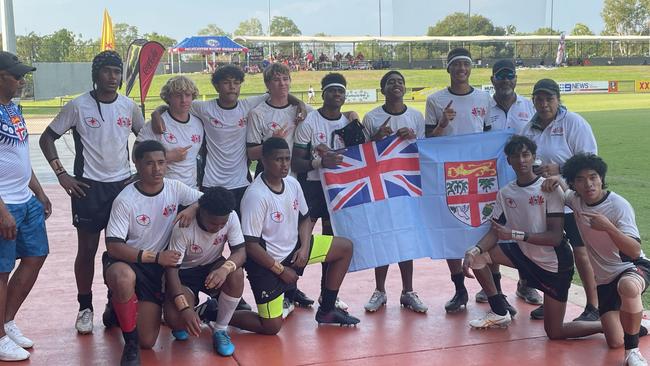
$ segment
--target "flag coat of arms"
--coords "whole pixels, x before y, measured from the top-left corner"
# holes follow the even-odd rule
[[[355,271],[422,257],[441,258],[462,258],[466,249],[477,242],[489,229],[488,221],[498,189],[515,178],[507,162],[503,149],[512,132],[499,131],[459,136],[440,137],[409,141],[392,136],[383,140],[346,148],[342,153],[344,162],[334,169],[321,169],[321,179],[335,234],[353,240],[354,252],[350,270]]]

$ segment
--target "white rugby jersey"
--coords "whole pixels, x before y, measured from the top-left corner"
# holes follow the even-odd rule
[[[526,124],[521,134],[533,140],[537,145],[537,149],[536,156],[545,164],[559,164],[561,168],[568,159],[580,152],[597,154],[597,144],[591,128],[587,121],[579,115],[575,113],[567,111],[565,107],[561,106],[558,111],[556,118],[544,129],[542,130],[536,117]]]
[[[592,229],[587,218],[579,215],[585,212],[602,214],[622,232],[626,235],[640,240],[640,236],[635,219],[635,212],[627,200],[614,192],[608,192],[602,200],[593,205],[588,205],[572,190],[565,191],[566,203],[576,214],[576,222],[582,238],[586,245],[592,265],[597,285],[608,284],[624,271],[630,268],[634,268],[634,264],[627,258],[622,260],[620,251],[607,233]],[[645,254],[641,251],[641,258],[645,258]]]
[[[554,192],[543,192],[541,188],[544,178],[538,177],[535,181],[525,186],[519,186],[515,180],[498,191],[492,216],[496,221],[504,214],[506,222],[504,226],[510,229],[523,231],[531,233],[538,233],[547,231],[547,216],[555,216],[562,217],[564,204],[562,189],[558,187]],[[558,273],[558,259],[554,246],[543,246],[531,244],[524,241],[517,241],[518,246],[527,257],[546,271]]]
[[[520,95],[516,95],[516,101],[512,104],[507,112],[501,109],[492,97],[490,101],[489,118],[489,122],[492,131],[496,130],[511,129],[517,134],[521,134],[521,132],[525,126],[532,118],[536,112],[533,104],[531,100]]]
[[[153,133],[151,122],[147,122],[138,135],[136,141],[141,142],[147,140],[155,140],[161,142],[167,151],[178,148],[190,146],[186,156],[185,160],[168,164],[166,177],[178,180],[193,188],[197,188],[197,164],[196,159],[203,141],[204,135],[203,126],[200,119],[190,113],[188,121],[179,121],[175,119],[167,111],[161,115],[167,129],[162,135]]]
[[[393,114],[386,111],[384,105],[377,107],[365,114],[362,122],[365,128],[366,136],[368,140],[379,131],[379,129],[389,116],[390,118],[388,125],[395,133],[401,128],[407,127],[414,132],[417,138],[425,138],[425,127],[424,118],[421,112],[413,108],[406,107],[403,112],[397,114]]]
[[[242,219],[242,229],[244,236],[259,239],[265,243],[267,253],[276,260],[280,262],[286,258],[298,244],[298,223],[300,215],[305,216],[309,211],[300,185],[296,179],[290,176],[283,179],[284,186],[282,192],[278,193],[272,191],[264,182],[262,173],[253,181],[244,194],[241,205]]]
[[[246,149],[246,137],[247,117],[250,110],[264,101],[269,96],[265,94],[261,96],[250,97],[238,101],[233,108],[222,108],[215,99],[208,101],[193,101],[191,111],[201,119],[204,127],[207,150],[205,173],[202,184],[206,187],[220,186],[230,190],[247,186],[249,183],[247,179],[248,171]]]
[[[49,128],[59,136],[72,128],[75,144],[74,176],[102,182],[114,182],[130,178],[130,169],[128,139],[131,131],[138,133],[144,124],[144,119],[140,109],[137,104],[127,97],[118,94],[117,98],[112,102],[108,103],[99,102],[87,92],[67,103],[50,124]]]
[[[140,191],[133,182],[122,190],[113,202],[110,217],[106,231],[106,238],[114,238],[124,241],[128,245],[136,249],[147,250],[157,252],[164,250],[167,246],[179,205],[187,206],[196,202],[202,193],[176,180],[164,178],[164,185],[162,190],[154,195],[149,195]]]
[[[25,121],[17,105],[12,102],[6,105],[0,105],[0,177],[0,197],[5,204],[21,204],[30,200],[33,194],[29,187],[29,183],[31,179],[32,169],[29,151],[29,137]]]
[[[473,88],[468,94],[458,95],[451,92],[450,88],[445,88],[434,93],[428,96],[426,102],[425,121],[427,125],[436,126],[442,118],[444,108],[453,100],[451,107],[456,111],[456,116],[442,132],[441,136],[448,136],[483,132],[485,127],[490,125],[488,116],[491,97],[489,93],[484,91]]]
[[[228,242],[229,248],[232,250],[244,244],[244,239],[237,214],[233,211],[229,215],[226,225],[216,233],[210,233],[202,229],[198,223],[198,217],[194,219],[190,225],[185,228],[181,228],[178,223],[174,226],[169,243],[169,249],[177,251],[181,253],[180,268],[185,269],[209,264],[217,260],[222,256],[225,243]]]
[[[335,130],[345,127],[350,121],[343,114],[337,119],[332,120],[325,117],[321,114],[319,110],[315,110],[308,114],[306,118],[297,128],[295,132],[294,141],[294,145],[304,148],[310,148],[313,158],[317,156],[315,149],[319,144],[324,144],[334,150],[344,148],[345,145],[341,137],[334,133]],[[320,169],[314,169],[307,172],[307,180],[316,181],[320,181]]]

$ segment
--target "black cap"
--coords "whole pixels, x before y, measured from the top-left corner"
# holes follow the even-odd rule
[[[539,92],[545,92],[551,94],[555,94],[558,98],[560,95],[560,90],[558,84],[554,80],[550,79],[540,79],[534,86],[532,94],[534,95]]]
[[[4,51],[0,51],[0,70],[4,70],[17,77],[23,77],[26,73],[35,71],[37,69],[35,67],[23,64],[18,58],[17,56],[9,52]]]
[[[492,68],[492,75],[496,75],[498,73],[503,70],[509,70],[513,72],[516,72],[516,68],[514,63],[512,60],[508,59],[502,59],[495,62]]]

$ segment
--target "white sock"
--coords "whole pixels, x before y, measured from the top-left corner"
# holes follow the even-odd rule
[[[214,323],[215,330],[226,330],[229,323],[236,308],[240,301],[240,297],[235,298],[228,295],[225,292],[221,291],[218,301],[218,312],[216,320]]]

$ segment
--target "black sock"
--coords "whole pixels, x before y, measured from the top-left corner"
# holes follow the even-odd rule
[[[322,266],[321,285],[321,292],[325,290],[326,288],[325,284],[326,280],[326,278],[329,266],[329,263],[323,262],[322,261]]]
[[[94,311],[92,303],[92,293],[87,293],[89,294],[78,294],[77,298],[79,303],[79,311],[86,309],[91,309],[89,310]]]
[[[645,327],[641,325],[640,327],[639,336],[640,337],[642,337],[648,335],[648,329]]]
[[[501,284],[501,277],[502,277],[500,272],[495,272],[497,273],[492,273],[493,280],[497,291],[497,293],[501,294],[502,293]]]
[[[295,287],[285,291],[284,296],[288,301],[293,302],[295,298],[296,289]]]
[[[493,312],[499,315],[503,316],[507,314],[507,308],[505,298],[502,294],[496,294],[498,295],[490,296],[488,297],[488,301]]]
[[[333,310],[335,306],[335,302],[338,295],[339,290],[335,290],[323,289],[321,293],[322,295],[322,302],[320,307],[323,311],[327,312]]]
[[[638,348],[639,340],[639,333],[638,333],[634,335],[630,335],[626,333],[624,333],[624,342],[625,350],[634,349],[634,348]]]
[[[125,344],[131,342],[138,342],[138,337],[137,328],[132,331],[128,332],[122,332],[125,343]]]
[[[463,273],[458,273],[460,274],[452,274],[451,277],[452,282],[454,283],[456,292],[465,291],[466,291],[466,289],[464,283],[464,278],[465,278]]]

